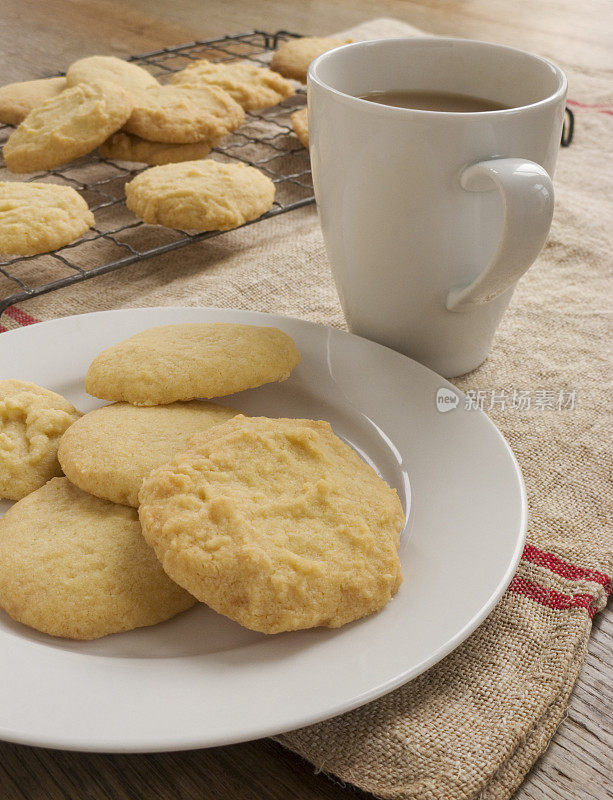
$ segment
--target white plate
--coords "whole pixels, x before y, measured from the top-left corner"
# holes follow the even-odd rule
[[[225,321],[278,326],[294,338],[304,359],[288,381],[231,396],[226,402],[250,414],[323,418],[397,489],[411,519],[399,547],[405,579],[396,597],[379,613],[336,630],[313,630],[267,636],[251,632],[201,605],[161,625],[85,643],[57,639],[32,631],[0,613],[0,738],[27,744],[70,749],[119,752],[172,750],[221,745],[283,732],[351,710],[403,684],[448,654],[484,620],[511,580],[522,550],[526,524],[526,496],[518,464],[499,432],[482,412],[465,410],[462,396],[455,410],[441,414],[435,406],[437,389],[451,385],[423,366],[387,348],[343,332],[284,317],[239,311],[195,308],[156,308],[102,312],[55,320],[0,334],[0,376],[30,380],[63,394],[85,412],[101,404],[84,393],[83,380],[90,361],[102,349],[150,326],[182,322]]]

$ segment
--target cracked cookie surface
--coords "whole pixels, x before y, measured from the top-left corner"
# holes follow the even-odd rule
[[[245,110],[254,110],[276,105],[284,99],[294,94],[295,90],[291,83],[272,70],[247,62],[212,62],[204,59],[196,62],[172,76],[172,83],[179,85],[211,85],[220,87],[233,97]]]
[[[82,415],[61,395],[29,382],[12,379],[0,380],[0,498],[18,500],[41,486],[52,477],[62,475],[57,456],[57,450],[60,438],[67,428]]]
[[[397,551],[405,517],[397,494],[322,420],[247,418],[241,415],[193,437],[187,450],[146,478],[141,487],[139,513],[144,537],[154,549],[167,574],[210,607],[253,630],[270,633],[320,626],[337,627],[381,609],[396,592],[402,579]]]

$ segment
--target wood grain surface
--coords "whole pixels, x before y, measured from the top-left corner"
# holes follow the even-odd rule
[[[0,9],[0,84],[50,74],[64,69],[76,58],[97,53],[127,55],[183,42],[257,28],[272,31],[283,28],[307,34],[321,34],[343,29],[377,16],[394,16],[432,33],[474,37],[513,45],[563,59],[570,39],[575,64],[585,66],[610,64],[611,32],[609,0],[538,0],[388,0],[377,2],[366,0],[176,0],[1,0]],[[0,800],[212,800],[346,800],[368,796],[314,772],[311,766],[268,739],[229,747],[178,753],[139,755],[78,754],[0,743]],[[597,616],[584,668],[573,694],[568,713],[548,748],[517,793],[515,800],[603,800],[612,796],[613,616],[609,610]]]

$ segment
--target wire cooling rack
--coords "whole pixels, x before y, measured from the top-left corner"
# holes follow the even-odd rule
[[[222,233],[218,231],[196,234],[146,224],[137,219],[125,206],[124,184],[148,166],[102,158],[97,151],[52,170],[20,176],[9,172],[0,159],[0,180],[40,181],[72,186],[83,195],[95,216],[95,226],[76,242],[46,254],[0,260],[0,316],[11,305],[88,279]],[[296,94],[276,106],[246,114],[246,122],[240,129],[226,137],[213,151],[214,158],[224,161],[239,161],[258,168],[270,177],[276,185],[276,199],[270,211],[246,225],[281,214],[314,202],[308,152],[292,134],[290,114],[306,104],[305,90],[298,86]],[[260,64],[267,64],[271,53],[281,41],[298,37],[284,30],[273,34],[257,31],[244,33],[165,48],[129,58],[133,62],[145,68],[164,83],[171,74],[185,68],[190,62],[203,58],[215,61],[247,60]],[[0,125],[0,145],[4,143],[13,130],[12,126]]]

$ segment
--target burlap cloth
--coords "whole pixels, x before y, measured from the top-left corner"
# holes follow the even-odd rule
[[[481,368],[456,382],[462,390],[483,390],[484,405],[509,442],[520,462],[528,489],[530,514],[529,544],[512,585],[487,621],[454,653],[403,688],[349,714],[279,737],[279,741],[327,772],[385,798],[436,800],[509,798],[548,743],[562,717],[585,654],[593,614],[605,605],[613,563],[605,498],[609,496],[608,420],[611,394],[607,382],[607,219],[611,219],[610,177],[605,143],[611,141],[613,116],[610,77],[601,72],[562,62],[569,78],[569,95],[577,117],[574,143],[560,152],[556,177],[557,207],[549,241],[538,262],[521,281],[496,337],[491,356]],[[344,321],[334,289],[314,208],[305,208],[25,303],[21,309],[37,319],[129,306],[206,305],[272,311],[343,328]],[[352,32],[354,39],[415,33],[409,26],[390,20],[376,20]],[[531,408],[489,408],[492,389],[531,397]],[[3,319],[6,328],[30,321],[15,309]],[[559,409],[552,399],[565,392],[567,408]],[[559,53],[542,52],[560,62]]]

